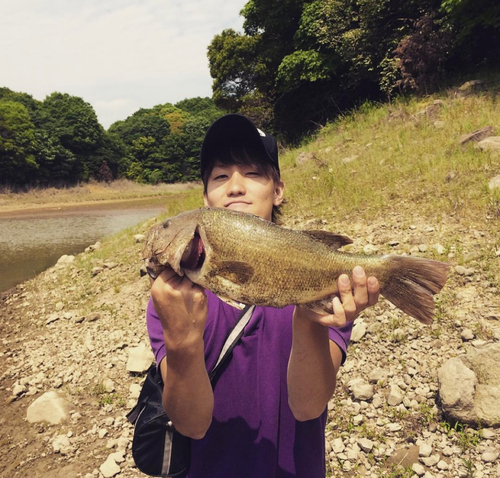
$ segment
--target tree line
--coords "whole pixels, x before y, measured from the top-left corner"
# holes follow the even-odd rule
[[[174,105],[169,103],[139,110],[125,120],[116,122],[106,131],[100,124],[92,106],[81,98],[63,93],[55,92],[40,101],[25,93],[15,92],[7,88],[0,88],[0,185],[19,186],[69,185],[94,179],[101,181],[110,181],[117,178],[128,178],[135,181],[149,183],[190,181],[199,179],[199,153],[204,135],[210,124],[223,113],[210,98],[192,98],[183,100]]]
[[[124,177],[147,183],[188,181],[199,178],[198,158],[203,137],[211,122],[226,112],[239,112],[252,118],[255,122],[287,143],[296,143],[320,125],[366,100],[382,100],[410,92],[421,94],[429,93],[460,74],[498,67],[500,56],[500,2],[496,0],[248,0],[241,13],[245,20],[242,34],[229,28],[216,35],[208,47],[208,60],[213,83],[213,98],[193,98],[139,110],[124,120],[115,122],[106,132],[99,123],[93,108],[81,98],[57,92],[40,102],[27,94],[0,87],[0,183],[12,185],[33,185],[69,184],[93,178],[106,181]]]
[[[263,126],[280,133],[282,138],[295,143],[304,133],[365,100],[382,100],[408,92],[428,94],[460,74],[498,66],[500,58],[500,2],[496,0],[248,0],[241,13],[244,18],[244,33],[228,29],[215,36],[208,49],[210,71],[213,78],[213,99],[222,108],[247,114]]]

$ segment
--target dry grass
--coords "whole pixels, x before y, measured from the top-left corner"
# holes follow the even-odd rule
[[[0,212],[36,207],[55,206],[65,206],[83,204],[90,204],[102,202],[122,201],[163,197],[187,191],[196,191],[200,194],[201,187],[199,183],[160,184],[156,185],[139,184],[125,179],[120,179],[110,183],[92,182],[65,188],[34,188],[24,192],[15,192],[10,188],[5,186],[0,189]]]

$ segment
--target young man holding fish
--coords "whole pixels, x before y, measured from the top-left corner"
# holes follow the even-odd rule
[[[163,405],[174,424],[183,435],[193,438],[189,478],[272,478],[325,478],[325,428],[328,402],[335,389],[337,372],[345,357],[353,321],[363,309],[378,302],[379,282],[373,277],[368,278],[361,267],[354,267],[351,282],[345,273],[338,278],[338,297],[333,298],[333,315],[320,315],[307,308],[292,305],[284,308],[257,307],[231,357],[212,387],[207,373],[214,365],[223,343],[241,311],[167,267],[153,282],[147,316],[147,323],[152,347],[164,381]],[[283,201],[284,184],[280,178],[276,140],[257,129],[249,119],[239,115],[226,115],[215,122],[207,133],[202,149],[201,158],[205,205],[249,213],[274,222]],[[182,258],[185,265],[200,258],[192,251]]]

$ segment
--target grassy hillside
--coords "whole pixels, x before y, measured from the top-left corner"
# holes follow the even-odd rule
[[[460,136],[491,125],[495,134],[500,135],[500,80],[490,82],[488,90],[462,97],[452,90],[428,98],[400,100],[388,105],[367,104],[355,112],[325,127],[314,141],[297,150],[287,152],[282,159],[290,212],[306,216],[342,219],[347,217],[368,219],[395,210],[412,212],[438,220],[454,216],[465,220],[500,216],[499,195],[488,191],[488,181],[500,172],[500,154],[479,152],[472,141],[461,147]],[[300,167],[295,164],[300,153],[310,160]]]

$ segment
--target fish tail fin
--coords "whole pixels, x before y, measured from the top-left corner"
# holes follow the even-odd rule
[[[447,279],[447,273],[450,266],[442,262],[421,258],[391,255],[385,257],[390,271],[387,279],[381,287],[381,294],[404,312],[425,324],[431,324],[435,305],[432,297],[441,290]]]

